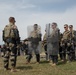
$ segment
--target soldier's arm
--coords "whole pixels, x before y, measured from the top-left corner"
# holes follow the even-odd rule
[[[4,35],[4,29],[2,32],[2,38],[4,42],[6,41]]]
[[[19,31],[16,25],[14,28],[14,31],[15,37],[17,44],[20,44],[20,38]]]
[[[74,37],[76,43],[76,31],[74,31]]]
[[[42,39],[42,34],[40,32],[39,37],[39,41],[43,40]]]

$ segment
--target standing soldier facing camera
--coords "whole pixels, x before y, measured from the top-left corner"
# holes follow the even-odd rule
[[[64,30],[66,31],[63,32],[63,36],[61,40],[62,53],[62,61],[66,61],[66,54],[68,47],[69,34],[70,33],[68,29],[68,25],[66,24],[64,26]]]
[[[17,26],[15,25],[15,21],[16,22],[14,17],[10,17],[9,20],[9,24],[5,26],[4,30],[3,31],[3,41],[4,41],[7,48],[5,52],[4,59],[4,66],[5,70],[9,70],[10,69],[12,73],[13,72],[18,71],[15,69],[16,65],[17,51],[17,46],[20,42],[19,32]],[[11,69],[9,67],[9,57],[11,61]]]
[[[69,25],[69,29],[70,31],[69,35],[68,48],[68,61],[72,61],[75,60],[75,49],[76,37],[76,31],[74,30],[73,29],[73,25]]]
[[[47,39],[47,49],[51,62],[49,63],[53,66],[56,66],[57,62],[58,64],[58,60],[59,46],[59,41],[60,35],[60,31],[57,27],[57,23],[53,22],[55,23],[52,23],[52,25],[50,24],[46,26],[47,28],[46,27]]]
[[[32,57],[32,52],[33,50],[36,56],[36,60],[38,64],[40,61],[40,55],[39,48],[40,50],[39,45],[39,44],[41,40],[41,30],[40,26],[39,26],[36,24],[35,23],[33,27],[27,27],[31,29],[27,29],[29,30],[28,33],[29,31],[28,36],[28,40],[29,42],[28,47],[29,45],[28,56],[27,63],[30,63],[30,61]]]

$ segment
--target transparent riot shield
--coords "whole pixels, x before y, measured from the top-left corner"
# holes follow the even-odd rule
[[[47,42],[48,42],[52,41],[50,40],[51,36],[53,30],[50,23],[48,24],[46,24],[46,36]]]
[[[54,27],[53,24],[49,24],[51,23],[47,24],[46,25],[46,31],[47,41],[49,37],[50,38],[51,38],[56,35],[55,34],[56,32],[58,34],[59,33],[59,29],[58,26]]]
[[[28,31],[28,35],[29,45],[30,50],[33,51],[30,49],[34,48],[32,49],[35,50],[35,53],[39,53],[41,49],[41,44],[40,46],[41,42],[41,28],[38,24],[37,26],[33,25],[32,26],[28,26],[27,31]]]
[[[36,30],[35,27],[32,25],[27,27],[27,30],[28,34],[27,32],[28,37],[34,37],[32,38],[38,37],[39,37],[39,36],[41,33],[41,27],[39,26],[37,26]]]
[[[58,27],[52,24],[47,24],[46,27],[47,40],[47,50],[49,55],[56,55],[57,54],[59,49],[58,50],[59,46],[59,31]]]
[[[50,24],[46,24],[46,36],[49,37],[50,35]]]
[[[47,55],[48,53],[47,58],[50,59],[49,56],[51,54],[49,54],[51,46],[50,44],[50,40],[52,31],[51,32],[52,28],[51,30],[51,24],[49,23],[50,24],[46,24],[46,34],[47,46]]]

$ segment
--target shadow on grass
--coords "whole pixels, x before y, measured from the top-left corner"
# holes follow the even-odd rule
[[[49,61],[41,61],[40,64],[45,64],[49,63]]]
[[[58,64],[59,65],[65,65],[66,63],[67,62],[63,62],[59,61]]]
[[[17,67],[17,69],[25,70],[34,69],[30,66],[21,66]]]
[[[59,61],[57,65],[65,65],[67,63],[65,62]],[[41,61],[40,64],[48,64],[50,62],[48,61]]]

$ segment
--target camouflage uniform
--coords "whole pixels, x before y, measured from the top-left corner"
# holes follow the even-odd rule
[[[47,50],[47,37],[46,32],[43,38],[43,44],[46,56],[46,60],[49,60],[49,56]]]
[[[6,49],[7,49],[5,44],[4,44],[2,45],[1,46],[1,56],[4,57]]]
[[[61,40],[63,36],[63,35],[64,34],[60,33],[59,45],[59,54],[61,61],[62,59],[62,51]]]
[[[7,37],[6,39],[4,36],[4,32],[3,35],[3,39],[5,43],[6,47],[6,49],[4,57],[4,68],[8,70],[9,62],[9,57],[11,61],[11,64],[12,68],[15,68],[16,64],[17,50],[17,45],[20,41],[18,30],[16,26],[12,23],[10,21],[9,26],[12,27],[13,30],[15,34],[15,38]],[[9,17],[11,18],[8,20],[15,19],[13,17]],[[10,35],[11,35],[11,34],[10,33]]]
[[[69,37],[68,34],[69,36],[69,30],[63,32],[63,36],[61,41],[62,53],[61,51],[62,55],[62,60],[64,60],[65,62],[66,58],[67,47],[69,47],[67,45]]]
[[[28,40],[26,40],[28,39],[24,40],[24,46],[23,44],[24,50],[25,55],[28,55]]]
[[[71,30],[69,34],[69,38],[68,45],[68,60],[70,61],[75,60],[75,48],[76,36],[76,31],[75,30]],[[71,25],[68,27],[71,28],[73,26]]]

